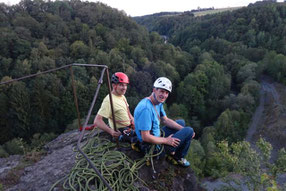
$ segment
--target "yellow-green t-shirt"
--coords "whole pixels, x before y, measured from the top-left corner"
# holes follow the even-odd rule
[[[128,110],[127,106],[129,106],[124,95],[120,96],[117,96],[113,94],[112,95],[113,106],[116,123],[116,127],[119,128],[125,127],[130,125],[130,119],[128,115]],[[112,117],[111,106],[110,104],[109,93],[104,99],[100,108],[97,114],[98,114],[108,119],[109,126],[114,129]]]

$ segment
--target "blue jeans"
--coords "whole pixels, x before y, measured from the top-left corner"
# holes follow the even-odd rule
[[[176,120],[177,123],[184,127],[183,129],[179,130],[172,129],[166,126],[165,126],[162,128],[165,133],[165,137],[167,137],[172,134],[173,134],[172,138],[173,137],[180,139],[180,143],[177,147],[173,147],[168,145],[165,145],[165,151],[168,153],[175,152],[175,156],[174,157],[178,159],[183,158],[187,155],[191,142],[192,137],[194,132],[192,127],[185,127],[185,121],[182,119],[178,119],[180,120]]]

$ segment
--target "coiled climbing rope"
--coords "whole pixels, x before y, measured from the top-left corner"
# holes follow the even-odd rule
[[[98,137],[89,138],[87,144],[83,147],[83,151],[87,154],[89,158],[94,164],[104,178],[112,188],[112,190],[117,191],[127,190],[133,191],[140,190],[135,186],[135,182],[141,181],[145,186],[147,186],[145,182],[139,178],[138,171],[142,166],[151,161],[153,172],[155,172],[152,158],[159,155],[162,151],[158,151],[154,154],[155,145],[152,146],[150,150],[143,158],[134,161],[132,160],[122,152],[116,150],[116,144],[106,139]],[[90,168],[89,164],[83,156],[79,152],[76,156],[76,161],[74,166],[68,175],[62,179],[58,181],[52,186],[50,190],[53,190],[61,181],[64,190],[70,190],[74,191],[81,190],[87,191],[100,190],[108,190],[108,189],[101,180],[100,178],[92,168]],[[129,143],[127,147],[130,147]]]

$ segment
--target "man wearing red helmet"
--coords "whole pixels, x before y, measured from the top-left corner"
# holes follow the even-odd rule
[[[111,78],[112,86],[112,96],[113,106],[116,122],[116,127],[122,131],[121,129],[128,127],[130,127],[133,123],[133,117],[130,113],[128,104],[125,95],[129,81],[129,79],[127,75],[121,72],[116,72],[116,73],[112,75],[112,80]],[[94,124],[99,128],[108,133],[113,137],[118,138],[122,134],[120,131],[116,131],[115,132],[112,118],[112,114],[109,95],[107,95],[104,99],[100,108],[94,120]],[[108,119],[109,126],[103,121],[103,117]]]

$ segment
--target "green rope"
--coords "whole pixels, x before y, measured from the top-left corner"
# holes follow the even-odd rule
[[[143,180],[139,178],[138,170],[144,165],[146,164],[146,161],[151,161],[153,172],[155,172],[153,161],[153,157],[160,155],[163,150],[161,145],[161,149],[154,154],[156,148],[154,144],[148,153],[141,159],[133,161],[123,153],[115,150],[116,144],[106,139],[100,138],[97,135],[96,137],[87,139],[90,140],[83,146],[83,150],[88,156],[114,191],[120,191],[124,190],[129,191],[133,191],[140,190],[135,186],[135,182],[141,181],[146,187],[147,185]],[[108,189],[101,180],[100,178],[92,168],[90,168],[88,163],[86,160],[78,151],[74,150],[76,152],[77,152],[75,165],[67,176],[62,179],[58,181],[51,187],[50,191],[54,189],[59,183],[63,181],[62,186],[64,190],[70,190],[74,191],[81,190],[87,191],[100,190],[107,191]],[[124,145],[130,147],[129,143]],[[122,146],[125,144],[121,144],[121,148]]]

